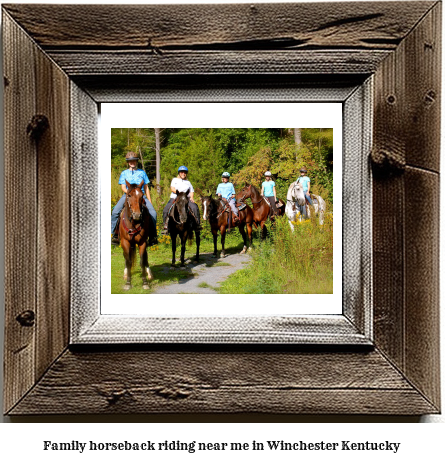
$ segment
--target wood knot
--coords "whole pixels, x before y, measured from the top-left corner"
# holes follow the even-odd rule
[[[188,397],[191,395],[191,391],[187,389],[182,389],[175,387],[163,387],[155,390],[155,394],[165,399],[174,400],[183,399]]]
[[[124,398],[131,395],[127,389],[123,388],[114,388],[106,386],[99,386],[101,387],[96,387],[96,391],[102,396],[103,396],[109,405],[115,405],[119,401]]]
[[[36,140],[40,139],[40,138],[49,126],[48,118],[44,115],[34,115],[31,120],[27,127],[27,133],[32,139]]]
[[[371,152],[371,161],[373,169],[374,174],[383,175],[383,174],[392,175],[399,175],[403,173],[405,169],[406,163],[405,159],[404,154],[394,150],[383,149],[379,149]]]
[[[35,322],[35,314],[32,310],[28,310],[19,314],[16,318],[16,319],[22,326],[29,327],[33,326]]]

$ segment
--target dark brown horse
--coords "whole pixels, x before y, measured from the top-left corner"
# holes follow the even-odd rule
[[[236,194],[236,201],[244,202],[248,198],[250,198],[252,202],[253,214],[254,223],[256,227],[260,226],[262,234],[261,235],[261,239],[266,238],[267,230],[265,224],[271,212],[271,207],[267,201],[253,185],[247,185]],[[285,204],[280,199],[276,199],[283,205],[277,208],[279,217],[285,213]]]
[[[138,245],[140,258],[140,265],[142,270],[143,284],[143,289],[149,289],[147,278],[152,281],[153,275],[149,267],[147,255],[147,240],[150,228],[150,219],[148,211],[144,205],[142,187],[143,181],[138,185],[134,184],[130,184],[126,180],[127,192],[119,226],[119,231],[125,262],[124,278],[126,281],[125,290],[131,289],[131,272],[136,252],[136,245]]]
[[[195,232],[197,249],[195,261],[199,263],[200,232],[197,228],[197,223],[189,207],[188,191],[184,193],[176,191],[177,196],[168,214],[168,228],[172,243],[172,267],[176,266],[175,265],[176,239],[179,234],[181,241],[181,256],[180,254],[181,267],[184,267],[186,242],[187,239],[192,240],[193,236],[193,232]]]
[[[221,201],[213,198],[211,196],[202,196],[203,220],[209,220],[213,237],[214,247],[213,257],[217,257],[217,234],[219,229],[221,236],[221,245],[222,249],[220,257],[225,258],[225,237],[228,226],[230,207],[227,203],[221,206]],[[232,217],[232,224],[238,227],[243,238],[244,244],[241,254],[244,254],[247,250],[247,237],[248,234],[250,248],[252,244],[252,233],[253,211],[247,204],[244,209],[240,210],[238,214],[239,218],[239,224],[233,224],[233,214]],[[247,235],[244,226],[245,224],[247,227]]]

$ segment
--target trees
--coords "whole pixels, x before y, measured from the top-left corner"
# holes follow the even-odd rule
[[[125,166],[124,152],[131,150],[140,153],[144,161],[144,167],[150,179],[168,190],[172,178],[177,175],[177,170],[180,165],[186,165],[189,169],[189,178],[194,186],[214,193],[223,171],[228,171],[236,183],[250,182],[257,186],[261,184],[265,170],[270,170],[274,176],[280,196],[286,195],[288,185],[299,177],[299,169],[304,165],[308,168],[314,190],[322,186],[327,192],[328,199],[332,200],[333,132],[331,128],[304,128],[288,129],[266,128],[189,128],[141,129],[113,128],[111,132],[111,151],[112,169],[121,171]],[[299,135],[301,141],[296,144]]]

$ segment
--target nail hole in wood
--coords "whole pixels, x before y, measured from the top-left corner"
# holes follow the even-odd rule
[[[387,98],[387,102],[392,105],[393,104],[395,103],[396,99],[394,95],[389,95]]]
[[[32,310],[28,310],[19,314],[16,318],[16,319],[22,326],[29,327],[33,326],[35,322],[35,314]]]

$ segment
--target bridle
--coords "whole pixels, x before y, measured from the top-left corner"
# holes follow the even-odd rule
[[[126,220],[126,211],[124,208],[124,212],[122,224],[125,230],[130,237],[131,240],[133,235],[135,235],[141,231],[143,222],[144,214],[144,210],[142,206],[141,204],[141,217],[137,227],[132,229],[127,227],[126,224]],[[130,214],[130,221],[133,226],[133,212],[128,196],[128,191],[126,197],[126,201]]]
[[[249,195],[245,194],[244,193],[243,197],[238,200],[239,202],[243,202],[248,198],[250,197],[252,204],[255,205],[261,203],[262,201],[266,201],[265,200],[262,196],[261,199],[259,201],[255,202],[253,201],[251,195],[252,195],[251,191]],[[251,190],[251,186],[249,186],[250,192]]]

